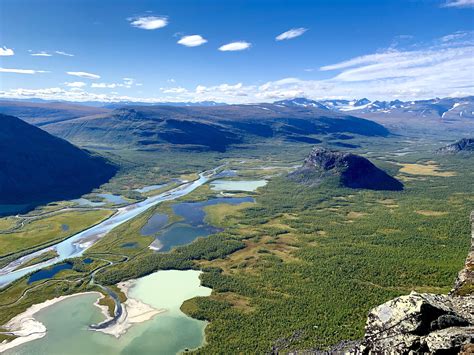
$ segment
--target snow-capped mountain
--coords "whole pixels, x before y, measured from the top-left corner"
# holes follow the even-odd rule
[[[446,120],[463,118],[466,119],[474,119],[474,96],[460,98],[438,98],[426,100],[410,101],[393,100],[391,101],[382,101],[378,100],[372,101],[366,98],[361,99],[347,100],[341,99],[316,101],[304,98],[297,98],[289,100],[276,101],[274,104],[289,107],[314,107],[336,111],[347,112],[351,111],[351,114],[368,114],[375,113],[405,115],[427,117],[439,117]]]
[[[274,102],[275,105],[278,105],[288,107],[313,107],[328,110],[329,108],[325,105],[320,102],[304,98],[293,98],[295,99],[287,100],[283,100]]]

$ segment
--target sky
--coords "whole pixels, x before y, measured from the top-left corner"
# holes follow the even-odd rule
[[[405,100],[474,95],[474,0],[251,0],[128,0],[0,0],[0,98],[32,98],[75,101],[137,101],[148,102],[209,100],[230,103],[270,102],[295,97],[306,97],[311,99],[360,98],[387,100],[400,99]]]

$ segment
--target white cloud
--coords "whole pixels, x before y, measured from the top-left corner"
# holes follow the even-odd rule
[[[105,83],[92,83],[91,86],[93,88],[116,88],[117,86],[117,84],[113,83],[109,84]]]
[[[128,18],[129,23],[130,22],[131,26],[142,29],[149,30],[153,30],[165,27],[168,23],[168,18],[163,16],[144,16],[140,17]]]
[[[223,45],[220,47],[219,48],[220,51],[239,51],[247,49],[251,47],[251,43],[244,41],[236,41],[238,42],[233,42]]]
[[[13,56],[14,54],[14,53],[13,49],[9,48],[8,49],[5,45],[4,47],[0,47],[0,56]]]
[[[304,34],[308,29],[304,28],[294,28],[282,33],[275,38],[278,41],[287,40],[295,38],[300,36]]]
[[[86,86],[86,83],[78,81],[74,82],[68,82],[64,83],[65,86],[72,87],[80,88]]]
[[[0,92],[0,97],[24,97],[28,94],[32,97],[81,101],[135,101],[152,102],[175,101],[202,101],[209,100],[232,103],[249,103],[271,101],[302,96],[314,99],[335,98],[340,99],[344,98],[348,99],[364,97],[383,100],[390,99],[412,100],[439,97],[474,95],[474,44],[471,39],[471,35],[460,37],[454,33],[454,38],[438,39],[428,46],[419,44],[413,46],[411,50],[394,50],[390,49],[377,53],[371,53],[324,66],[319,69],[324,70],[326,79],[314,80],[305,80],[294,77],[271,81],[257,85],[253,83],[222,83],[218,85],[204,85],[198,82],[192,87],[182,87],[177,85],[167,88],[162,88],[157,96],[134,97],[122,96],[108,92],[104,94],[91,93],[76,87],[69,90],[54,90],[48,89],[40,90],[16,89]],[[122,83],[113,85],[119,86],[128,84],[136,86],[124,78]]]
[[[442,7],[452,7],[463,8],[474,7],[474,0],[449,0],[444,4],[443,3]]]
[[[64,56],[73,57],[74,57],[74,54],[69,53],[62,51],[55,51],[56,54]]]
[[[48,57],[49,57],[53,56],[51,54],[44,51],[39,51],[41,52],[34,52],[29,55],[33,56]]]
[[[78,71],[80,72],[65,72],[69,75],[75,76],[88,79],[98,79],[101,77],[98,75],[86,72]]]
[[[0,73],[6,73],[25,74],[30,74],[45,73],[49,73],[49,71],[38,70],[26,69],[17,69],[1,68],[0,66]]]
[[[207,40],[202,37],[203,36],[197,35],[187,35],[189,36],[184,36],[176,43],[189,47],[194,47],[199,46],[203,44],[207,43]]]

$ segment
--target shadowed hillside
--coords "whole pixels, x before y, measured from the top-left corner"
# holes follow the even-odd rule
[[[160,145],[177,145],[189,149],[224,151],[232,144],[245,143],[274,137],[285,140],[318,143],[314,135],[323,135],[346,132],[366,136],[386,136],[390,133],[386,128],[374,122],[344,114],[313,107],[287,107],[276,104],[262,104],[258,105],[234,105],[207,107],[174,107],[168,106],[146,107],[130,107],[118,109],[110,113],[80,118],[44,125],[44,129],[53,134],[81,145],[101,146],[110,145],[155,149]]]
[[[63,199],[75,198],[106,182],[115,174],[117,169],[102,158],[80,149],[65,141],[26,123],[15,117],[0,114],[0,204],[23,204],[33,206],[42,203]]]
[[[351,153],[335,152],[322,148],[314,148],[305,161],[303,167],[291,174],[292,179],[311,185],[318,184],[328,178],[334,177],[338,179],[341,186],[352,188],[358,188],[376,190],[403,190],[403,184],[373,164],[366,158]]]

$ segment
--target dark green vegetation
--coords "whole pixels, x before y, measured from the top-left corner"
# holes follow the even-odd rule
[[[368,310],[374,306],[411,290],[447,292],[464,261],[469,245],[470,229],[468,216],[474,205],[474,162],[470,157],[434,155],[440,143],[423,137],[376,137],[359,135],[349,129],[337,128],[308,135],[328,146],[348,141],[357,148],[351,150],[369,158],[375,165],[405,183],[404,191],[380,191],[344,188],[331,178],[316,186],[301,185],[287,178],[287,170],[278,167],[290,167],[301,163],[313,146],[287,141],[288,137],[302,134],[286,133],[289,121],[268,119],[272,124],[272,136],[246,135],[242,143],[223,152],[171,149],[165,144],[155,151],[153,146],[133,145],[136,149],[111,149],[104,153],[122,167],[121,172],[102,188],[112,192],[131,196],[133,189],[179,177],[191,178],[198,172],[227,162],[229,169],[235,169],[246,178],[270,178],[270,183],[253,195],[258,203],[245,206],[213,206],[207,209],[207,220],[225,231],[164,253],[154,253],[147,248],[153,238],[140,235],[140,230],[153,213],[170,213],[169,223],[176,220],[168,203],[163,203],[115,229],[89,250],[84,257],[94,260],[90,265],[76,259],[72,270],[63,270],[52,279],[26,284],[26,277],[12,284],[0,292],[0,325],[31,305],[59,295],[94,289],[89,283],[93,270],[99,270],[95,281],[107,285],[148,274],[160,269],[202,269],[202,284],[214,288],[211,297],[188,300],[182,310],[195,317],[212,321],[206,329],[207,343],[198,353],[263,353],[278,349],[282,352],[298,349],[324,348],[341,340],[361,338]],[[217,194],[204,185],[182,200],[201,201]],[[239,136],[242,128],[230,128],[218,118],[211,123]],[[242,120],[248,130],[257,122],[249,119]],[[135,243],[133,248],[122,248],[126,243]],[[116,134],[119,140],[122,130],[119,124]],[[111,307],[111,301],[106,299],[104,303]],[[232,108],[225,115],[232,116]]]
[[[171,145],[191,150],[209,150],[223,152],[231,145],[260,141],[274,138],[313,143],[320,141],[312,135],[346,132],[368,136],[388,136],[388,131],[382,126],[370,121],[343,114],[317,108],[299,108],[268,104],[259,105],[236,105],[209,107],[173,107],[169,106],[145,107],[131,107],[116,109],[111,113],[74,119],[47,125],[43,128],[51,133],[79,144],[101,148],[106,146],[133,147],[148,150],[165,149]]]
[[[67,199],[78,197],[109,180],[116,172],[117,168],[104,159],[89,152],[82,150],[63,140],[53,136],[36,127],[30,125],[15,117],[0,114],[0,204],[24,204],[34,206],[56,200]]]
[[[126,251],[131,257],[128,262],[103,269],[96,277],[100,283],[113,284],[121,280],[145,275],[159,269],[176,269],[199,268],[205,271],[202,277],[204,285],[213,288],[212,297],[191,299],[183,305],[183,310],[194,317],[212,321],[206,330],[208,344],[199,353],[261,353],[277,348],[283,351],[298,349],[324,348],[341,340],[361,338],[368,310],[384,301],[411,291],[446,292],[451,288],[455,276],[461,267],[469,246],[470,229],[468,216],[474,205],[472,180],[474,163],[471,159],[436,157],[439,168],[451,176],[424,175],[423,169],[418,173],[400,173],[396,176],[405,181],[405,191],[381,191],[357,190],[340,187],[330,180],[316,187],[292,182],[284,176],[276,177],[256,195],[257,205],[235,211],[232,205],[211,213],[208,219],[223,227],[225,231],[164,254],[154,254],[144,249]],[[89,251],[89,255],[108,250],[116,251],[123,242],[140,242],[139,230],[148,218],[143,216],[106,237]],[[422,147],[424,152],[402,157],[391,157],[390,153],[381,151],[382,145],[373,147],[377,154],[376,163],[393,174],[399,169],[395,162],[409,162],[421,167],[433,163],[432,144]],[[205,187],[188,196],[186,200],[202,199],[213,193]],[[168,208],[162,204],[156,211],[165,212]],[[392,141],[382,143],[393,150]],[[289,155],[279,156],[283,161]]]
[[[321,148],[314,148],[305,160],[304,165],[290,175],[295,180],[310,185],[316,185],[329,178],[334,178],[343,186],[355,189],[388,190],[398,191],[403,189],[403,184],[382,170],[378,168],[367,159],[363,157],[350,153],[336,152]]]
[[[21,268],[26,267],[40,263],[54,258],[58,256],[58,253],[54,250],[50,250],[43,253],[27,262],[22,265]]]

